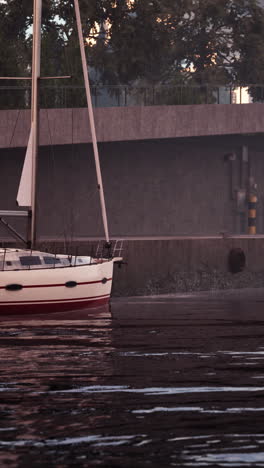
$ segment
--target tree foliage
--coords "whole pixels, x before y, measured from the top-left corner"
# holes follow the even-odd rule
[[[188,83],[192,82],[201,85],[207,83],[223,84],[232,83],[264,83],[264,12],[257,0],[88,0],[79,0],[88,60],[93,72],[92,77],[93,81],[102,84],[163,83],[167,84]],[[77,37],[73,0],[43,0],[42,43],[42,75],[69,74],[73,76],[71,84],[82,84],[82,78],[80,56]],[[1,75],[10,76],[29,75],[31,66],[32,24],[32,3],[27,0],[9,0],[0,4],[0,65]]]

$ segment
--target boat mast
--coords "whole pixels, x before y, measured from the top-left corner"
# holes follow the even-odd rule
[[[38,156],[39,132],[39,89],[40,67],[41,41],[41,22],[42,0],[34,0],[33,15],[33,41],[32,64],[32,86],[31,109],[31,124],[33,132],[32,133],[32,150],[33,154],[32,161],[32,197],[31,217],[30,248],[35,248],[36,240],[36,222],[37,212],[36,206],[37,204],[36,195],[37,163]]]
[[[78,0],[74,0],[75,9],[77,25],[79,41],[82,63],[83,73],[85,85],[87,102],[88,112],[91,130],[94,155],[96,170],[98,187],[99,191],[101,208],[104,228],[105,236],[107,243],[109,243],[109,234],[108,225],[105,202],[104,192],[101,171],[100,165],[98,148],[95,127],[93,111],[90,89],[88,71],[88,67],[85,53],[80,14],[79,4]]]

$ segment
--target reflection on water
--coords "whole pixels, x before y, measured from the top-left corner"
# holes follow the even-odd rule
[[[263,426],[264,406],[264,291],[257,296],[226,297],[208,296],[118,300],[113,301],[111,311],[105,307],[94,311],[7,319],[0,321],[0,466],[27,466],[148,467],[221,467],[264,466],[264,430]]]

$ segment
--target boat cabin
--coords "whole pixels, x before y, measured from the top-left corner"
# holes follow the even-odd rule
[[[0,249],[0,270],[26,270],[31,269],[54,268],[60,268],[72,266],[78,266],[90,264],[92,263],[92,257],[88,256],[84,256],[58,255],[47,253],[39,251],[23,250],[19,249]]]

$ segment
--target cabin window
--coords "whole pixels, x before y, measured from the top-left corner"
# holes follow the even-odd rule
[[[12,262],[10,261],[6,261],[6,265],[8,266],[12,266]]]
[[[52,264],[52,265],[61,263],[61,260],[59,258],[51,257],[43,257],[44,263],[49,265]]]
[[[41,260],[39,256],[35,256],[31,255],[33,256],[23,256],[19,257],[22,266],[26,266],[41,265]]]

